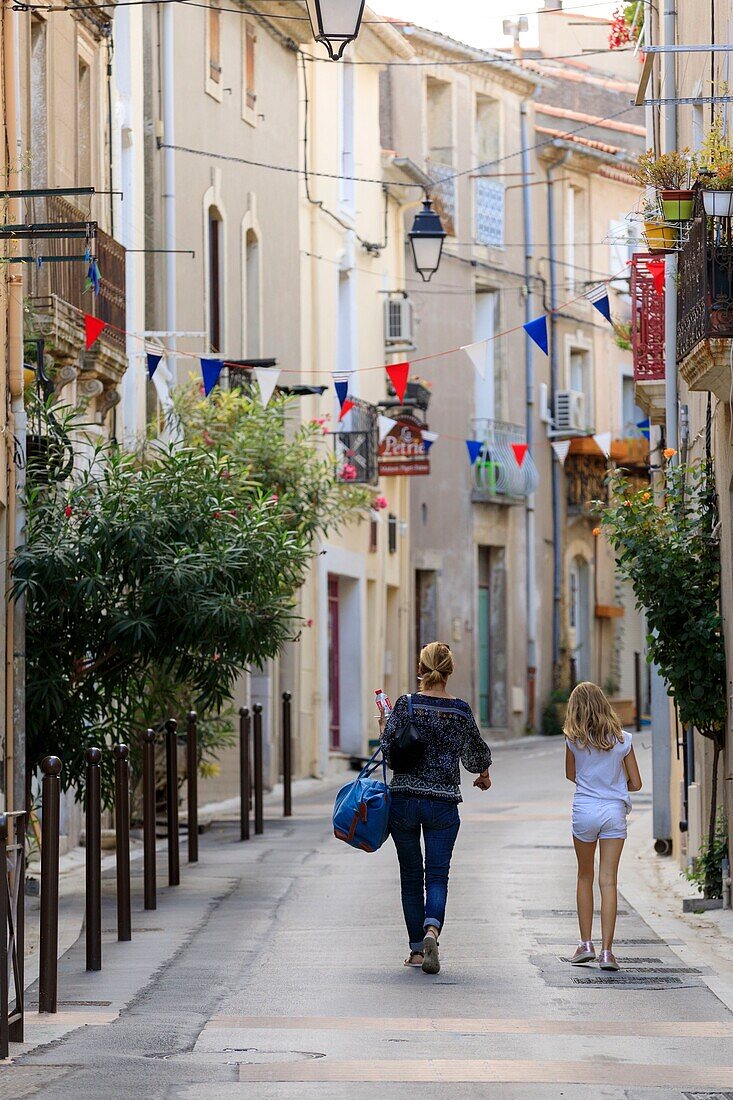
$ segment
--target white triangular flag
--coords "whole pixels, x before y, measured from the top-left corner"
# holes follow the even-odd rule
[[[395,419],[381,415],[378,418],[378,428],[379,442],[381,443],[395,426],[397,422]]]
[[[612,436],[612,432],[606,432],[593,435],[593,439],[599,448],[606,457],[610,456]]]
[[[481,378],[485,378],[487,367],[490,341],[486,339],[475,343],[460,347],[468,356]]]
[[[280,369],[273,369],[257,367],[254,370],[255,377],[259,387],[262,404],[266,407],[277,385],[280,374]]]
[[[570,447],[570,440],[564,440],[552,442],[552,448],[556,456],[563,466],[564,466]]]
[[[427,454],[435,441],[439,438],[439,433],[434,432],[423,429],[421,433],[423,443],[425,452]]]

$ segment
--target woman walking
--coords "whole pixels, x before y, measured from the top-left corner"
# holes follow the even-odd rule
[[[473,785],[484,791],[491,786],[490,774],[491,754],[478,729],[469,704],[447,693],[446,685],[455,665],[448,645],[432,641],[421,650],[419,661],[420,692],[399,698],[388,720],[380,719],[381,743],[387,762],[394,772],[391,787],[390,829],[399,861],[403,913],[407,928],[410,953],[404,965],[419,967],[426,973],[437,974],[440,969],[438,938],[444,924],[450,861],[460,825],[457,803],[461,802],[459,761],[471,773],[479,773]],[[411,758],[407,764],[399,745],[410,725],[417,738],[410,751]],[[424,860],[421,845],[421,833],[425,849]]]
[[[596,684],[585,682],[575,686],[568,703],[564,729],[566,740],[566,778],[575,784],[572,814],[572,831],[578,866],[577,901],[580,942],[570,962],[576,965],[596,960],[592,938],[594,869],[596,844],[600,846],[600,869],[602,951],[599,960],[600,969],[616,971],[620,968],[612,951],[617,911],[617,871],[627,832],[626,818],[631,808],[629,792],[640,791],[642,783],[630,733],[623,731],[618,717],[601,689]]]

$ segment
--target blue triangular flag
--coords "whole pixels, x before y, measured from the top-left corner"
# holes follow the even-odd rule
[[[438,433],[433,432],[423,429],[421,434],[424,453],[428,454],[435,441],[439,438]]]
[[[524,324],[523,327],[532,340],[533,340],[547,356],[548,353],[548,343],[547,320],[544,315]]]
[[[650,434],[651,422],[649,418],[647,418],[639,422],[635,425],[640,429],[644,437],[648,440],[650,439]]]
[[[147,366],[149,377],[151,380],[157,368],[163,357],[162,355],[157,354],[147,353]]]
[[[468,450],[471,466],[475,463],[483,447],[483,442],[478,440],[466,440],[466,445]]]
[[[334,380],[334,388],[341,408],[343,408],[344,402],[346,399],[348,391],[348,378],[344,378],[342,379]]]
[[[217,382],[223,368],[223,364],[222,360],[218,359],[200,358],[204,387],[205,396],[209,394]]]
[[[611,322],[610,305],[608,294],[607,293],[592,301],[592,304],[598,311],[609,323]]]

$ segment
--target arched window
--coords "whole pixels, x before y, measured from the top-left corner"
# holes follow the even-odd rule
[[[246,354],[248,358],[259,358],[261,354],[261,297],[260,274],[260,246],[258,238],[253,229],[249,228],[246,232],[245,241],[246,316]]]
[[[209,282],[208,295],[209,316],[208,321],[210,346],[212,351],[223,351],[223,273],[222,266],[223,248],[221,216],[215,207],[211,206],[208,211],[208,224],[207,228],[208,244],[208,278]]]

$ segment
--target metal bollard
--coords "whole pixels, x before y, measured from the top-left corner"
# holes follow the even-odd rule
[[[180,879],[178,801],[177,763],[177,721],[171,718],[165,722],[166,738],[166,793],[167,815],[168,879],[169,886],[179,885]]]
[[[55,1013],[57,1009],[58,902],[59,890],[59,837],[61,760],[55,756],[48,756],[42,762],[43,779],[42,784],[42,843],[40,921],[39,976],[39,1012]]]
[[[153,910],[157,909],[156,886],[156,808],[155,785],[155,732],[148,728],[141,736],[143,747],[143,813],[144,877],[144,909]]]
[[[634,656],[635,690],[636,730],[641,732],[642,726],[642,698],[641,675],[641,653],[635,651]]]
[[[187,816],[188,820],[187,831],[188,863],[198,862],[198,787],[197,783],[198,771],[197,714],[192,709],[187,716],[187,738],[186,745],[187,767]]]
[[[254,742],[254,801],[255,835],[263,834],[263,752],[262,729],[262,712],[263,708],[261,704],[254,704],[253,709],[254,718],[253,722]]]
[[[130,811],[129,788],[129,747],[121,743],[114,746],[113,751],[115,762],[115,809],[116,855],[117,917],[118,941],[131,941],[130,861]]]
[[[283,817],[292,817],[292,751],[291,728],[291,693],[286,691],[282,696],[282,756],[283,778]]]
[[[95,747],[91,747],[86,750],[86,868],[86,971],[101,971],[101,784],[100,765],[102,757],[101,749]]]
[[[240,840],[249,840],[250,834],[250,806],[251,788],[250,765],[250,720],[249,709],[242,706],[239,710],[240,721],[239,725],[240,775]]]

